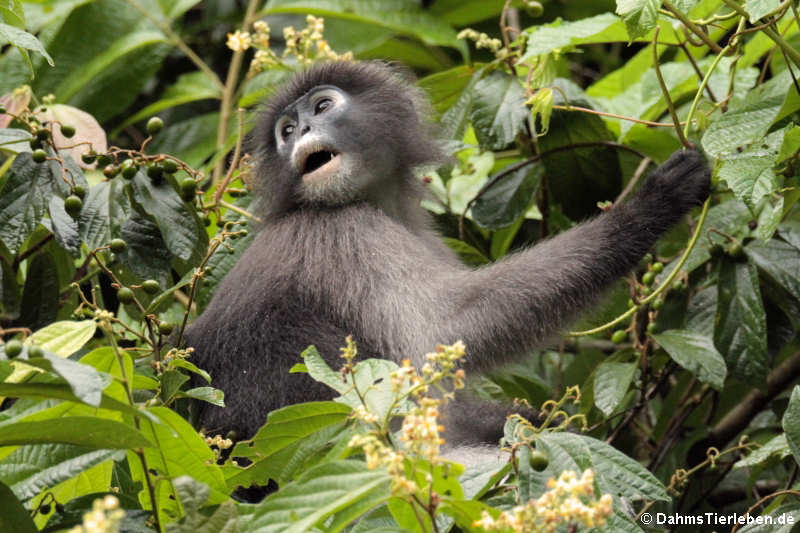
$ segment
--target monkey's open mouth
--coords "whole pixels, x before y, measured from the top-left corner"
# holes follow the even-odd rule
[[[327,175],[337,170],[340,164],[340,154],[334,152],[329,150],[320,150],[309,155],[307,158],[303,167],[303,180],[312,180],[323,177],[323,175]]]

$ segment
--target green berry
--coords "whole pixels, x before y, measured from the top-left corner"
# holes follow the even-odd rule
[[[0,106],[0,114],[4,114],[6,113],[6,109],[2,106]]]
[[[159,132],[163,129],[163,123],[162,119],[156,116],[149,119],[146,125],[146,129],[149,135],[153,135]]]
[[[152,295],[160,292],[160,286],[157,281],[152,279],[148,279],[142,283],[142,287],[145,292]]]
[[[174,326],[171,322],[167,322],[161,322],[159,325],[159,332],[163,335],[168,335],[173,332]]]
[[[113,158],[110,155],[106,154],[101,154],[97,156],[97,162],[99,167],[104,167],[111,164],[113,162]]]
[[[41,141],[45,141],[49,138],[50,134],[49,130],[45,128],[40,128],[36,130],[35,135],[37,139]]]
[[[67,138],[70,138],[74,136],[76,131],[74,127],[70,125],[62,125],[60,129],[62,135]]]
[[[92,151],[88,152],[81,155],[81,159],[84,164],[89,165],[95,162],[96,158],[96,154]]]
[[[530,455],[529,461],[531,466],[535,471],[540,472],[546,469],[549,463],[549,459],[547,455],[541,451],[537,450],[533,450]]]
[[[178,164],[174,160],[170,159],[166,159],[161,162],[162,167],[163,167],[165,172],[171,174],[175,173],[179,169]]]
[[[537,1],[533,0],[526,1],[526,5],[525,10],[530,17],[535,18],[542,16],[544,9],[541,3]]]
[[[118,238],[116,238],[110,241],[110,248],[112,252],[119,254],[126,250],[127,244],[125,240]]]
[[[736,240],[731,243],[727,248],[727,253],[733,258],[738,259],[743,257],[744,255],[743,245],[742,245],[741,241]]]
[[[227,191],[230,196],[236,198],[243,197],[247,195],[247,191],[246,190],[238,189],[231,189]]]
[[[629,308],[637,307],[637,306],[636,302],[632,299],[628,299],[628,300],[627,304]]]
[[[117,165],[108,165],[103,169],[103,173],[108,179],[112,179],[119,173],[120,169]]]
[[[206,226],[207,227],[211,225],[212,221],[210,217],[206,214],[205,213],[202,217],[202,221],[205,227]]]
[[[21,353],[23,349],[23,345],[19,340],[13,339],[5,343],[4,348],[5,353],[8,358],[13,358],[17,356]]]
[[[191,178],[187,178],[180,182],[180,192],[181,198],[185,201],[191,201],[195,198],[196,194],[197,184],[195,180]]]
[[[67,197],[64,202],[64,207],[66,212],[73,218],[77,218],[79,215],[82,208],[82,201],[80,197],[74,194]]]
[[[72,193],[82,199],[84,199],[86,194],[86,188],[81,185],[74,185],[72,189]]]
[[[138,166],[133,159],[128,159],[123,161],[120,167],[123,178],[130,180],[134,178],[138,170]]]
[[[659,273],[663,271],[663,267],[664,267],[663,263],[659,262],[654,262],[651,267],[652,271],[658,274]]]
[[[646,330],[648,334],[652,334],[656,331],[657,327],[657,322],[653,321],[653,322],[648,323]]]
[[[241,236],[243,236],[243,237],[248,235],[248,230],[244,229],[240,231]]]
[[[652,284],[655,278],[655,273],[652,271],[647,271],[642,277],[642,282],[643,284],[648,286]]]
[[[718,257],[722,256],[725,252],[725,249],[723,245],[718,243],[715,243],[709,247],[709,252],[712,257]]]
[[[39,149],[43,147],[42,143],[38,138],[34,137],[29,140],[29,144],[32,150],[33,149]]]
[[[32,151],[32,158],[34,162],[38,163],[42,163],[46,160],[47,156],[47,154],[44,149],[38,148],[38,149]]]
[[[640,293],[643,296],[647,296],[651,294],[652,293],[652,289],[649,287],[646,286],[641,288]]]
[[[117,298],[120,303],[125,304],[131,304],[134,300],[134,293],[129,287],[123,287],[117,290]]]
[[[617,330],[612,334],[611,341],[616,344],[619,344],[626,341],[628,336],[626,331],[624,330]]]
[[[148,167],[147,172],[148,177],[154,182],[158,182],[163,176],[163,168],[159,165],[155,164]]]
[[[663,307],[664,301],[662,298],[655,298],[651,304],[651,306],[654,310],[658,310]]]
[[[32,345],[28,347],[28,354],[29,358],[42,357],[44,357],[44,351],[40,346],[36,345]]]

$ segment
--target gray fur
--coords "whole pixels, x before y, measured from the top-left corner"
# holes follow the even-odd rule
[[[313,343],[334,368],[340,367],[339,348],[352,333],[362,357],[409,358],[416,364],[438,344],[463,340],[467,347],[466,374],[492,369],[526,353],[585,308],[615,280],[629,271],[672,224],[709,194],[709,172],[700,154],[690,151],[678,152],[656,170],[630,201],[549,240],[483,268],[474,269],[461,265],[432,229],[427,215],[419,205],[421,193],[412,168],[442,159],[419,112],[425,108],[419,92],[399,71],[380,62],[323,64],[301,74],[272,99],[255,134],[260,162],[258,193],[264,197],[264,226],[249,249],[220,285],[211,304],[187,331],[188,344],[196,348],[195,363],[211,373],[214,385],[226,392],[226,409],[204,405],[200,422],[213,433],[235,428],[241,437],[251,436],[265,420],[268,412],[291,403],[331,398],[331,391],[303,374],[288,374],[304,349]],[[391,175],[369,175],[379,187],[361,186],[355,200],[342,201],[333,190],[328,201],[303,197],[300,178],[279,155],[272,130],[283,110],[320,85],[334,85],[348,94],[354,104],[346,123],[320,127],[338,143],[357,146],[382,168],[392,167]],[[492,439],[506,411],[493,410],[481,421],[474,414],[484,412],[465,403],[447,414],[445,438],[454,444],[473,444]]]

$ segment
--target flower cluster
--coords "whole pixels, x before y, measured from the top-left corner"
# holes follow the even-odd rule
[[[435,352],[426,355],[426,362],[419,373],[408,360],[404,360],[401,367],[391,373],[390,377],[392,389],[398,403],[404,399],[413,399],[413,406],[404,417],[398,439],[404,444],[404,450],[395,450],[387,442],[381,429],[362,435],[356,435],[348,442],[351,448],[363,448],[368,468],[372,469],[385,467],[392,478],[392,491],[395,496],[412,495],[420,491],[413,474],[406,471],[406,458],[421,458],[433,464],[441,463],[440,448],[444,441],[440,434],[445,430],[439,422],[440,407],[452,397],[453,390],[464,387],[464,370],[455,369],[457,362],[465,356],[465,346],[461,341],[449,346],[438,346]],[[354,409],[352,417],[375,425],[380,421],[362,405]],[[347,362],[349,369],[357,351],[349,338],[347,347],[342,349],[342,356]],[[441,393],[439,397],[433,398],[426,395],[432,385]],[[451,382],[449,387],[442,386],[445,381]]]
[[[291,56],[299,63],[303,65],[308,65],[318,59],[335,60],[352,60],[353,56],[351,52],[340,55],[333,51],[328,42],[323,38],[324,26],[324,19],[308,15],[306,19],[307,27],[299,31],[289,25],[282,30],[285,43],[284,53],[280,57],[270,49],[271,30],[268,24],[262,20],[256,21],[253,25],[253,33],[239,30],[227,35],[227,47],[236,52],[244,52],[252,47],[256,49],[255,55],[251,61],[247,77],[251,77],[265,69],[282,64],[284,58]]]
[[[502,47],[502,43],[500,39],[494,38],[490,38],[487,33],[479,32],[470,28],[468,28],[461,31],[457,36],[458,39],[469,39],[475,42],[476,48],[480,49],[483,48],[487,49],[497,56]]]
[[[82,524],[74,527],[67,532],[69,533],[116,533],[120,531],[120,525],[125,515],[125,511],[119,508],[119,500],[114,496],[108,495],[103,498],[94,500],[92,509],[83,515]]]
[[[568,523],[581,524],[587,527],[597,527],[603,525],[612,512],[612,498],[608,493],[598,499],[594,499],[594,472],[586,469],[580,478],[572,471],[564,471],[557,480],[551,478],[547,484],[549,490],[537,499],[502,513],[495,519],[488,512],[484,511],[481,519],[475,522],[474,526],[489,531],[502,531],[509,530],[520,533],[535,531],[539,533],[554,533],[560,525]]]

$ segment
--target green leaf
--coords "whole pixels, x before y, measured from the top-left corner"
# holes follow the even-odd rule
[[[50,489],[62,482],[78,477],[85,477],[93,467],[114,459],[124,458],[124,453],[117,450],[98,449],[62,444],[34,444],[19,447],[0,461],[0,478],[9,485],[18,498],[29,501],[46,489]]]
[[[62,169],[56,161],[49,160],[40,164],[33,161],[30,153],[20,153],[15,159],[9,170],[10,174],[0,196],[0,238],[12,253],[16,253],[24,241],[36,228],[48,211],[48,206],[51,196],[56,195],[63,198],[69,194],[69,187],[62,178]]]
[[[765,312],[761,298],[758,275],[755,265],[748,262],[722,261],[719,273],[717,307],[715,321],[714,344],[724,357],[731,374],[746,383],[759,388],[765,387],[770,363],[767,351],[767,329]]]
[[[0,515],[0,531],[4,531],[20,533],[35,533],[39,531],[28,512],[7,485],[0,481],[0,507],[3,511]]]
[[[121,180],[101,181],[101,182],[92,186],[84,200],[79,220],[79,227],[80,237],[89,249],[95,249],[107,245],[113,237],[119,236],[121,227],[131,212],[129,201],[123,190],[124,185]]]
[[[762,465],[767,462],[770,458],[774,457],[780,460],[792,454],[788,444],[787,437],[788,430],[784,428],[785,433],[777,435],[750,453],[744,458],[739,460],[734,464],[734,468],[750,468]],[[797,437],[800,437],[800,432],[796,431],[798,428],[793,428]],[[784,414],[784,427],[786,424],[786,417]]]
[[[559,19],[551,23],[526,29],[527,41],[524,56],[519,60],[525,62],[536,56],[546,54],[556,50],[584,43],[598,43],[628,40],[628,35],[620,18],[611,13],[604,13],[588,18],[572,22],[566,22]]]
[[[229,487],[249,486],[251,482],[265,483],[269,479],[274,479],[280,482],[290,479],[296,468],[296,454],[303,451],[305,440],[318,452],[326,446],[331,433],[323,431],[329,428],[334,432],[338,432],[351,413],[351,408],[338,402],[309,402],[301,404],[292,405],[270,412],[267,418],[267,422],[256,434],[250,442],[237,443],[230,457],[244,457],[253,462],[246,470],[228,464],[223,468]],[[321,432],[325,438],[315,439],[315,435]]]
[[[147,213],[153,217],[160,230],[168,250],[180,259],[195,264],[199,263],[205,254],[208,247],[208,237],[203,224],[193,206],[182,200],[167,178],[156,184],[146,175],[144,171],[140,170],[131,182],[135,199]]]
[[[761,18],[771,12],[777,10],[780,6],[780,0],[747,0],[744,7],[749,16],[750,22],[754,24]]]
[[[137,430],[129,425],[99,417],[77,416],[69,416],[58,419],[52,419],[30,422],[7,423],[0,425],[0,446],[52,443],[69,444],[92,448],[119,449],[128,449],[150,447],[154,444]]]
[[[58,355],[63,358],[71,355],[76,352],[92,339],[96,330],[96,323],[92,320],[84,320],[82,321],[61,321],[53,323],[35,332],[26,344],[35,344],[47,351]]]
[[[652,336],[656,341],[670,356],[679,365],[697,376],[700,381],[707,383],[718,390],[723,387],[727,372],[725,361],[716,348],[711,338],[694,332],[683,330],[669,330]]]
[[[28,141],[32,138],[31,134],[25,130],[13,128],[6,128],[4,129],[0,129],[0,151],[10,152],[14,154],[22,152],[30,152],[31,148]]]
[[[188,376],[176,370],[168,370],[162,374],[160,378],[161,388],[159,396],[164,404],[168,405],[184,383],[189,380]]]
[[[125,120],[116,130],[121,130],[127,126],[154,115],[160,111],[188,103],[208,99],[220,99],[220,90],[208,74],[201,71],[197,71],[181,75],[175,83],[166,89],[161,98]]]
[[[287,485],[261,503],[248,521],[242,532],[277,533],[300,533],[322,524],[328,517],[335,516],[337,527],[325,530],[334,533],[340,531],[350,522],[368,510],[386,502],[390,496],[389,488],[390,476],[382,469],[370,471],[362,461],[339,461],[320,465],[308,471],[296,481]]]
[[[178,393],[176,397],[182,397],[195,399],[207,402],[218,407],[225,407],[224,398],[224,392],[219,389],[211,387],[197,387]]]
[[[471,118],[480,146],[486,149],[495,150],[502,149],[512,143],[524,125],[529,113],[525,105],[525,95],[523,87],[517,79],[500,71],[494,71],[488,76],[476,82],[473,90],[474,96]]]
[[[118,256],[124,266],[141,279],[155,279],[162,285],[167,285],[171,264],[171,254],[167,248],[158,225],[146,214],[141,213],[138,209],[134,209],[127,220],[123,223],[120,229],[120,236],[127,244],[127,248]]]
[[[207,511],[201,510],[208,498],[210,491],[207,485],[198,482],[188,476],[181,476],[172,481],[185,515],[183,519],[177,524],[170,524],[170,533],[234,533],[238,531],[238,513],[233,501],[225,501],[209,515]]]
[[[216,134],[219,117],[218,113],[209,113],[190,118],[174,124],[169,124],[164,130],[160,132],[149,146],[149,151],[156,153],[168,153],[177,157],[193,167],[199,167],[205,163],[208,158],[214,154],[217,147],[216,140]],[[231,127],[235,127],[235,121],[232,121]],[[252,123],[246,119],[246,124]]]
[[[478,198],[471,208],[472,219],[483,228],[493,230],[508,226],[525,214],[544,173],[543,165],[536,163],[521,168],[503,177]]]
[[[650,31],[655,28],[658,18],[658,11],[661,5],[661,0],[617,0],[616,13],[623,17],[631,41],[637,38],[645,35]]]
[[[45,49],[41,42],[33,35],[23,30],[4,23],[0,23],[0,45],[10,44],[18,48],[27,50],[31,50],[40,54],[45,58],[50,66],[54,66],[54,61]]]
[[[81,239],[79,233],[77,221],[70,216],[66,211],[64,207],[64,200],[57,196],[52,196],[49,202],[48,209],[50,217],[52,229],[55,239],[58,244],[72,255],[76,257],[80,254]]]
[[[800,250],[791,245],[777,239],[772,239],[765,243],[754,241],[748,244],[745,248],[747,254],[760,269],[764,271],[796,299],[800,299]]]
[[[778,188],[778,180],[772,170],[777,161],[778,152],[783,142],[786,128],[772,133],[762,140],[757,141],[747,149],[741,152],[734,152],[723,157],[718,172],[719,177],[724,179],[737,197],[753,210],[762,198]]]
[[[786,435],[787,442],[796,462],[800,464],[800,386],[795,386],[791,394],[790,400],[782,419],[782,425]]]
[[[669,502],[671,499],[660,481],[637,461],[625,455],[608,444],[587,436],[561,432],[557,433],[541,433],[537,439],[537,445],[544,445],[552,464],[557,464],[561,470],[574,470],[580,472],[592,468],[601,494],[609,493],[616,497],[620,497],[635,501],[647,499]]]
[[[101,402],[102,392],[111,382],[109,375],[101,374],[92,367],[59,356],[48,352],[44,352],[44,357],[29,358],[25,360],[27,364],[50,372],[63,378],[80,401],[92,406],[99,406]]]
[[[56,261],[52,253],[45,251],[34,256],[29,265],[23,291],[19,323],[34,330],[51,322],[57,318],[60,287],[58,277],[54,275],[56,271]]]
[[[761,141],[765,136],[770,126],[777,115],[783,101],[783,95],[757,99],[753,99],[740,109],[731,110],[723,114],[709,126],[702,138],[703,149],[714,157],[718,157],[735,152],[737,148]]]
[[[599,365],[595,371],[594,382],[594,396],[595,404],[606,416],[610,416],[619,405],[629,389],[637,368],[637,363],[604,362]]]
[[[490,263],[490,259],[478,249],[458,239],[445,237],[443,240],[448,247],[457,253],[461,261],[468,265],[476,267]]]

